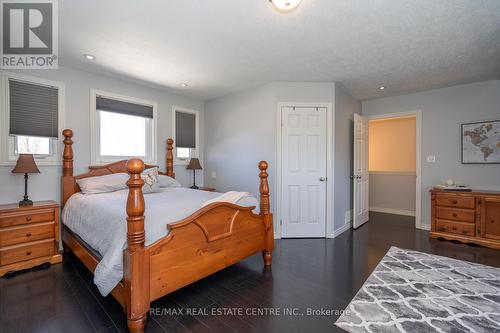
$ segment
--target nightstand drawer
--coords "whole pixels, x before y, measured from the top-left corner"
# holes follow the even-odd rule
[[[461,221],[473,223],[475,222],[475,210],[469,209],[450,208],[446,207],[436,207],[436,217],[441,219]]]
[[[440,194],[436,196],[436,204],[439,206],[445,206],[452,207],[465,208],[474,209],[475,207],[475,198],[471,196],[460,196],[452,195]]]
[[[436,232],[443,232],[456,234],[468,236],[475,236],[475,224],[469,223],[465,223],[449,221],[441,220],[436,220]]]
[[[47,240],[39,241],[28,243],[25,245],[17,245],[4,248],[0,250],[0,265],[6,265],[31,259],[46,256],[54,255],[54,239],[49,239]]]
[[[6,213],[0,214],[0,227],[7,227],[17,225],[34,223],[45,222],[50,222],[55,220],[54,209],[42,209],[38,210],[32,210],[24,212],[18,212]]]
[[[0,247],[4,247],[17,244],[30,242],[43,239],[51,238],[55,238],[54,231],[54,222],[44,222],[42,223],[32,224],[19,226],[15,226],[7,228],[0,229]]]

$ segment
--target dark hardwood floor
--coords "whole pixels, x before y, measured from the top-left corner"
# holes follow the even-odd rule
[[[151,306],[154,312],[148,320],[147,332],[324,332],[341,331],[334,326],[337,314],[322,314],[308,315],[307,309],[343,310],[391,245],[500,267],[500,251],[439,240],[429,240],[427,232],[415,230],[413,218],[372,212],[370,222],[355,231],[346,232],[335,239],[291,239],[276,241],[272,270],[264,271],[261,256],[257,255],[154,302]],[[63,264],[55,265],[46,270],[30,271],[10,279],[0,279],[0,332],[126,332],[126,320],[121,306],[110,297],[101,297],[93,283],[92,275],[72,255],[67,255]],[[250,312],[274,309],[281,311],[280,315],[260,315]],[[283,313],[285,308],[296,311],[296,315]],[[224,309],[233,313],[224,315]]]

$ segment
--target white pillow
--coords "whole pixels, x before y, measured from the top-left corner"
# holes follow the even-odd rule
[[[144,171],[141,175],[142,179],[144,180],[144,184],[142,190],[144,195],[145,194],[159,192],[161,192],[159,179],[158,178],[159,174],[158,173],[158,168],[152,168]]]
[[[112,192],[124,189],[128,188],[127,187],[126,183],[130,176],[126,173],[115,173],[111,174],[102,176],[89,177],[81,179],[77,179],[76,181],[80,188],[82,194],[94,194]]]
[[[158,175],[160,186],[160,187],[164,188],[165,187],[182,187],[182,186],[178,181],[171,177],[164,175]]]

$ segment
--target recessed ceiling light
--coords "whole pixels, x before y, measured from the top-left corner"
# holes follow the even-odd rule
[[[381,86],[377,89],[381,90],[385,90],[386,87],[385,86]]]
[[[288,13],[292,11],[298,7],[302,0],[269,0],[278,11],[282,13]]]
[[[182,83],[181,82],[180,87],[188,87],[188,84],[186,83]]]
[[[88,60],[95,60],[96,58],[95,56],[88,54],[84,54],[84,58]]]

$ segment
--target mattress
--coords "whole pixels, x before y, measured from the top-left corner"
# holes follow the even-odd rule
[[[94,282],[103,296],[107,296],[123,277],[123,251],[127,246],[126,202],[128,194],[128,189],[114,192],[88,195],[77,193],[72,195],[66,203],[62,213],[62,222],[66,226],[82,240],[100,255],[101,259],[94,273]],[[158,193],[150,193],[144,195],[146,209],[145,214],[145,245],[147,246],[166,236],[168,232],[167,225],[183,219],[200,209],[206,201],[213,199],[221,195],[221,193],[196,190],[184,188],[164,188]],[[239,200],[236,204],[247,207],[253,206],[258,207],[258,201],[254,196],[246,195]]]

